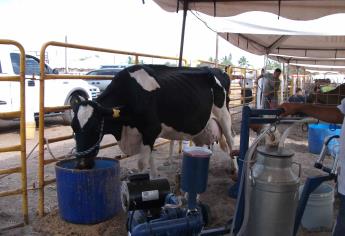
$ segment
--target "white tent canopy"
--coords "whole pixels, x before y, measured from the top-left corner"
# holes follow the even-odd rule
[[[275,15],[266,13],[259,13],[246,13],[235,17],[219,18],[210,17],[203,14],[196,13],[198,17],[217,32],[223,32],[218,34],[232,44],[248,52],[258,55],[267,55],[272,59],[282,62],[288,63],[318,65],[337,66],[345,66],[345,29],[338,27],[339,22],[345,22],[345,14],[339,14],[309,21],[296,21],[283,18],[278,19]]]
[[[232,16],[251,11],[259,11],[268,12],[291,19],[298,20],[310,20],[333,14],[345,12],[345,0],[268,0],[264,1],[260,0],[184,0],[188,2],[188,10],[195,10],[212,16],[223,17]],[[173,11],[183,10],[183,0],[153,0],[166,11],[175,12]]]
[[[283,62],[287,62],[299,64],[330,65],[340,66],[345,64],[345,36],[327,36],[293,35],[276,35],[254,34],[224,33],[220,33],[221,36],[232,44],[248,52],[259,55],[268,55],[273,59]]]
[[[338,13],[345,13],[345,0],[264,0],[162,0],[153,0],[165,10],[173,12],[182,9],[187,9],[192,10],[195,15],[216,32],[220,32],[221,36],[232,44],[248,52],[259,55],[267,55],[272,59],[287,63],[321,65],[336,66],[345,66],[345,28],[339,27],[339,23],[345,21],[345,14],[335,14]]]

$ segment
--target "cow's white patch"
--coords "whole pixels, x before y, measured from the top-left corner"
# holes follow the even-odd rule
[[[91,116],[92,116],[94,109],[92,106],[88,105],[84,106],[79,106],[79,109],[77,115],[78,120],[81,128],[83,128],[88,121]]]
[[[123,126],[122,129],[121,136],[121,140],[118,141],[120,149],[126,154],[129,155],[135,155],[139,153],[140,153],[140,151],[142,143],[142,136],[138,130],[137,128],[132,128],[128,126]]]
[[[222,86],[219,80],[215,77],[214,77],[217,84],[221,87],[222,87]]]
[[[193,138],[193,142],[198,146],[206,145],[210,145],[215,142],[219,140],[220,140],[222,133],[221,129],[216,119],[212,114],[211,116],[205,127],[198,135]]]
[[[141,69],[131,73],[129,73],[131,77],[135,79],[139,85],[140,84],[142,87],[142,88],[148,91],[152,91],[160,87],[156,80],[151,76],[143,69]]]
[[[151,154],[151,149],[149,145],[147,145],[141,144],[141,145],[138,163],[138,167],[140,171],[145,170],[147,166],[147,161],[149,162],[150,170],[151,177],[154,178],[156,177],[156,170],[154,161]]]
[[[176,131],[175,129],[162,123],[161,125],[162,129],[162,130],[159,136],[160,137],[167,139],[174,140],[188,140],[192,138],[192,135],[185,133]]]
[[[218,108],[217,106],[213,105],[212,109],[212,113],[215,117],[218,122],[218,123],[221,128],[222,132],[224,135],[226,139],[226,140],[231,152],[231,150],[234,145],[234,139],[232,136],[231,129],[231,125],[232,127],[230,112],[227,110],[226,105],[226,104],[225,101],[222,108]]]

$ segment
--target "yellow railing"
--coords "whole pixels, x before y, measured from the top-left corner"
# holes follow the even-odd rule
[[[11,112],[0,113],[0,119],[5,119],[20,118],[20,144],[7,147],[0,147],[0,153],[7,152],[20,152],[20,161],[21,165],[16,167],[5,169],[0,169],[0,175],[6,175],[14,173],[21,173],[21,188],[16,189],[7,191],[0,192],[0,197],[22,194],[22,210],[23,220],[26,225],[29,221],[28,212],[28,206],[27,183],[27,178],[26,145],[25,120],[25,51],[22,45],[17,42],[12,40],[0,39],[0,45],[10,45],[14,46],[18,48],[20,52],[20,71],[19,75],[9,76],[1,76],[0,81],[14,81],[20,83],[20,106],[19,111]]]
[[[135,57],[135,64],[139,64],[139,57],[145,57],[161,59],[178,60],[177,57],[162,56],[133,52],[129,52],[117,50],[95,47],[51,41],[46,43],[41,47],[40,56],[40,69],[41,73],[40,80],[40,90],[39,113],[39,150],[38,173],[38,210],[39,216],[44,216],[44,187],[49,184],[54,183],[56,179],[45,180],[44,175],[44,166],[48,164],[56,162],[59,158],[63,158],[63,156],[52,159],[45,160],[44,155],[44,146],[48,143],[57,142],[67,140],[72,138],[72,136],[54,137],[56,138],[46,139],[44,133],[44,113],[51,112],[60,112],[71,108],[70,106],[50,107],[45,107],[44,102],[44,96],[45,90],[44,81],[52,79],[86,79],[84,80],[93,79],[112,79],[114,76],[101,76],[79,75],[67,75],[45,74],[46,49],[50,46],[61,47],[93,51],[103,52],[107,53],[127,55]],[[117,143],[111,143],[100,147],[101,149],[111,147],[117,145]],[[169,141],[164,141],[155,145],[155,147],[168,143]],[[183,58],[183,62],[187,65],[187,60]]]

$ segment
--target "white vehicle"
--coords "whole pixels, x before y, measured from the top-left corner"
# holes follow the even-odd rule
[[[85,80],[49,80],[45,81],[45,98],[44,102],[45,107],[49,107],[69,105],[74,101],[79,100],[81,97],[85,99],[96,99],[100,91],[97,87],[90,85]],[[39,59],[33,56],[26,55],[26,78],[25,82],[26,90],[26,110],[31,112],[37,118],[39,110],[39,77],[40,73],[39,66]],[[20,87],[18,82],[6,81],[0,81],[0,112],[18,111],[20,106]],[[0,50],[0,76],[18,75],[20,69],[19,65],[20,59],[20,54],[17,52],[12,52],[4,50]],[[70,110],[63,113],[45,114],[48,115],[61,115],[67,124],[71,122],[71,112]],[[47,65],[45,65],[46,74],[56,74],[58,73],[56,69],[52,69]]]

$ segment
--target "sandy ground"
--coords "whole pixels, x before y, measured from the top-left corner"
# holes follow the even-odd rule
[[[125,214],[121,214],[109,221],[94,225],[76,225],[65,222],[61,220],[58,213],[56,195],[56,188],[55,184],[50,185],[45,188],[45,206],[46,216],[40,219],[36,213],[38,200],[37,199],[38,191],[34,189],[37,185],[38,152],[36,148],[28,160],[28,187],[34,190],[29,190],[29,201],[30,223],[28,226],[4,231],[0,231],[0,235],[126,235],[124,223],[126,219]],[[233,215],[236,201],[228,197],[227,193],[229,186],[233,183],[230,177],[230,159],[216,146],[210,165],[207,191],[201,195],[201,200],[205,203],[211,206],[211,215],[210,226],[223,226],[230,218]],[[315,160],[316,156],[308,152],[306,134],[300,126],[295,129],[287,140],[286,146],[295,152],[294,160],[302,164],[302,183],[308,175],[309,176],[320,174],[319,171],[312,167]],[[0,228],[5,227],[22,222],[21,211],[21,199],[19,195],[14,197],[6,197],[0,198]],[[11,144],[17,143],[18,137],[18,122],[2,122],[0,125],[0,133],[1,147]],[[71,129],[67,126],[62,126],[62,121],[58,118],[49,118],[47,122],[46,137],[55,137],[59,135],[67,135],[72,133]],[[0,179],[0,191],[16,188],[20,186],[20,175],[11,175]],[[12,167],[19,163],[19,155],[15,153],[0,154],[0,169]],[[66,141],[50,145],[55,156],[58,156],[68,152],[73,146],[73,141]],[[158,147],[153,154],[155,158],[157,167],[161,167],[167,159],[168,153],[168,145]],[[122,170],[123,175],[136,168],[136,157],[132,157],[121,161]],[[113,157],[122,153],[117,147],[112,147],[100,152],[99,156]],[[167,177],[170,181],[174,187],[175,171],[159,171],[160,177]],[[298,235],[304,236],[309,235],[321,236],[326,235],[330,235],[330,231],[318,232],[309,232],[301,229]],[[49,179],[55,177],[54,164],[45,167],[45,178]],[[35,140],[29,140],[27,144],[28,154],[37,142],[37,131]],[[177,151],[177,147],[174,148],[174,161],[181,164],[181,158]],[[239,135],[239,124],[240,116],[235,121],[235,130]],[[114,141],[113,137],[105,137],[103,143],[108,143]],[[46,159],[52,158],[46,150]],[[282,126],[278,128],[284,130],[287,126]],[[337,203],[335,206],[335,210],[334,214],[336,214]],[[239,143],[239,136],[237,136],[237,143]]]

